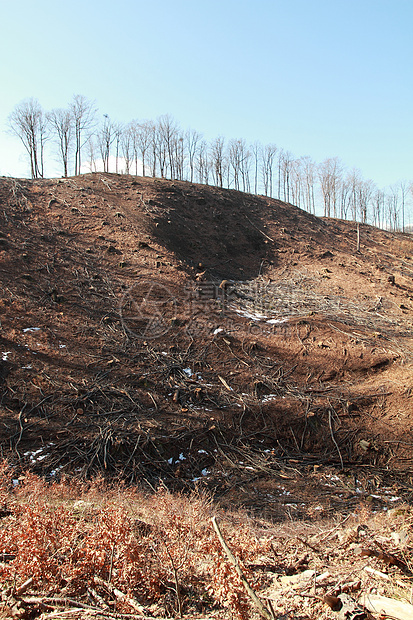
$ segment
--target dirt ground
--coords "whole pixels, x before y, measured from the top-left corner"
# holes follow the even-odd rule
[[[29,468],[54,480],[66,473],[89,477],[98,473],[155,488],[160,480],[171,489],[206,487],[223,507],[240,506],[269,520],[314,519],[349,513],[363,501],[376,510],[411,501],[413,486],[412,388],[413,237],[344,221],[319,218],[271,198],[183,182],[97,173],[74,178],[43,180],[0,179],[0,436],[2,455],[11,459],[19,471]]]

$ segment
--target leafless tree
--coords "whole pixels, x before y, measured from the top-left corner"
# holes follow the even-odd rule
[[[301,168],[303,176],[304,208],[310,213],[315,214],[316,209],[315,206],[315,193],[316,171],[316,164],[310,157],[306,156],[301,158]]]
[[[401,201],[402,226],[402,231],[404,234],[405,230],[405,216],[406,202],[407,194],[409,187],[409,183],[405,180],[403,180],[399,182],[400,195]]]
[[[118,122],[113,124],[114,141],[115,159],[115,171],[118,175],[119,171],[119,159],[121,146],[121,142],[122,136],[124,129],[123,125]]]
[[[97,163],[98,153],[95,138],[92,134],[87,142],[86,148],[88,167],[91,172],[97,172]]]
[[[351,203],[352,189],[352,182],[351,178],[348,173],[345,177],[343,177],[340,185],[339,194],[339,211],[338,211],[340,219],[347,219],[350,208]]]
[[[184,141],[185,139],[185,148],[187,152],[188,156],[189,174],[189,178],[190,182],[194,181],[195,168],[195,164],[197,157],[197,152],[199,148],[199,145],[202,139],[202,134],[197,131],[192,129],[188,129],[185,134]]]
[[[173,154],[175,166],[175,178],[179,180],[184,180],[184,174],[186,154],[185,148],[184,137],[183,132],[180,129],[175,138],[173,146]]]
[[[125,174],[129,175],[130,173],[131,165],[133,157],[133,127],[130,122],[126,127],[124,127],[120,137],[120,149],[121,155],[125,163]]]
[[[348,172],[346,180],[348,184],[349,192],[349,205],[351,217],[355,222],[360,215],[360,186],[362,182],[362,177],[361,172],[357,169],[353,168],[352,170]]]
[[[302,209],[304,198],[303,175],[303,163],[301,159],[297,159],[292,162],[291,171],[291,189],[292,203]]]
[[[74,133],[73,120],[70,110],[62,109],[55,109],[47,114],[47,119],[57,144],[60,158],[63,166],[63,172],[64,178],[68,176],[69,157],[71,148],[73,144]]]
[[[219,187],[223,187],[224,182],[225,170],[226,166],[225,151],[225,141],[223,137],[218,137],[210,144],[210,157],[211,167],[213,179],[214,184]]]
[[[197,153],[197,166],[198,177],[199,183],[209,184],[210,165],[207,141],[202,140],[199,145]]]
[[[116,135],[115,132],[115,126],[110,119],[108,115],[104,115],[104,120],[102,125],[97,133],[97,140],[98,146],[102,160],[103,164],[103,172],[109,172],[109,162],[111,146],[115,140]]]
[[[342,178],[342,165],[338,158],[329,158],[320,164],[319,169],[319,177],[324,205],[324,216],[329,217],[336,217],[337,213],[337,205],[339,193],[339,189]]]
[[[282,150],[279,154],[278,161],[278,198],[283,200],[290,203],[291,179],[291,173],[294,160],[293,156],[291,152]]]
[[[156,176],[156,164],[157,160],[156,153],[156,129],[155,124],[151,121],[147,120],[142,122],[134,121],[130,124],[130,129],[132,133],[132,139],[135,161],[135,172],[137,176],[138,159],[140,159],[142,166],[142,172],[143,176],[146,176],[146,167],[149,159],[151,160],[152,176]]]
[[[176,122],[173,117],[168,114],[158,118],[157,123],[158,156],[160,161],[161,173],[162,177],[167,176],[169,171],[170,178],[175,178],[176,176],[175,146],[179,135],[179,129]]]
[[[83,95],[75,95],[70,105],[70,109],[73,121],[75,136],[75,160],[74,171],[75,175],[80,174],[81,168],[81,152],[83,148],[90,136],[90,133],[95,124],[96,113],[97,111],[94,102],[90,101]]]
[[[241,190],[241,181],[243,191],[249,191],[249,169],[250,157],[251,155],[246,146],[245,140],[241,139],[233,139],[229,141],[228,148],[228,157],[229,165],[232,176],[232,181],[236,190]]]
[[[48,130],[46,117],[41,106],[36,99],[31,98],[23,101],[16,106],[9,118],[9,125],[11,132],[15,134],[21,141],[29,156],[30,162],[31,174],[32,178],[44,177],[44,145],[48,137]]]
[[[373,197],[373,222],[375,226],[380,227],[384,225],[385,213],[385,200],[386,198],[384,190],[377,189]]]
[[[259,141],[255,141],[250,147],[254,160],[254,194],[258,195],[258,174],[259,166],[262,150],[262,146]]]
[[[399,191],[399,187],[396,185],[394,185],[389,188],[389,192],[386,196],[386,206],[388,221],[388,225],[391,230],[396,231],[399,226],[399,212],[400,208]]]
[[[375,187],[373,181],[369,180],[361,180],[358,191],[359,199],[359,210],[362,223],[367,223],[368,219],[369,209],[371,205],[371,202]]]

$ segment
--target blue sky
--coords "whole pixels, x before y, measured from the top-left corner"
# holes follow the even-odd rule
[[[413,130],[412,116],[413,86],[413,0],[206,0],[202,1],[186,0],[117,0],[72,0],[66,4],[55,0],[21,0],[15,3],[0,0],[2,20],[0,80],[0,175],[26,176],[29,171],[19,142],[5,133],[8,115],[21,100],[35,96],[45,109],[65,107],[76,93],[95,100],[100,113],[125,123],[133,118],[152,119],[169,112],[183,127],[201,131],[208,140],[221,136],[276,144],[298,157],[308,155],[318,162],[328,157],[339,157],[348,168],[358,167],[364,176],[383,188],[404,179],[412,180]],[[51,161],[46,171],[51,176],[56,172]]]

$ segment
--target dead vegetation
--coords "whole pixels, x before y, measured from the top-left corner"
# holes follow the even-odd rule
[[[276,575],[314,570],[309,582],[277,591],[276,604],[294,619],[338,616],[320,598],[347,594],[340,587],[358,580],[350,575],[329,577],[322,591],[319,579],[331,553],[310,539],[314,531],[334,522],[331,549],[340,544],[335,527],[350,520],[369,528],[399,505],[410,505],[413,490],[411,342],[413,303],[413,243],[410,237],[344,222],[319,219],[276,200],[192,184],[97,174],[65,180],[0,180],[0,445],[16,480],[24,476],[14,490],[6,488],[3,522],[33,529],[18,497],[35,493],[36,519],[67,524],[56,530],[54,542],[45,542],[51,579],[62,579],[61,564],[72,580],[78,560],[69,569],[58,541],[76,523],[90,533],[90,548],[102,539],[95,576],[106,583],[87,581],[93,594],[70,588],[59,603],[57,580],[51,587],[46,575],[19,594],[44,600],[22,605],[28,617],[79,614],[139,613],[132,605],[143,605],[143,615],[222,614],[223,595],[209,600],[211,574],[220,575],[220,589],[229,581],[238,585],[229,593],[231,613],[252,613],[249,599],[224,556],[209,519],[218,511],[223,522],[223,535],[255,589],[262,593],[269,584],[269,571],[251,573],[247,565],[281,561]],[[75,493],[86,502],[87,486],[63,486],[68,477],[86,481],[99,476],[120,485],[138,485],[143,490],[132,500],[154,512],[157,504],[201,501],[193,552],[208,575],[187,569],[182,540],[172,553],[163,527],[145,534],[144,555],[151,558],[149,570],[162,557],[164,568],[155,591],[127,588],[127,575],[119,581],[107,578],[117,552],[99,524],[118,521],[130,533],[130,508],[116,516],[102,512],[103,493],[95,507],[80,518],[68,501],[41,500],[46,487],[28,471],[43,477],[58,493]],[[1,551],[8,580],[7,605],[18,606],[19,588],[37,575],[34,567],[12,575],[24,554],[7,543]],[[369,562],[374,570],[403,571],[402,564],[386,563],[392,557],[409,567],[409,557],[374,537],[356,562]],[[288,519],[294,526],[283,539],[291,569],[266,546],[247,546],[257,528],[272,528]],[[205,535],[223,563],[217,568],[203,547]],[[256,522],[222,512],[241,505]],[[245,544],[237,543],[231,523],[241,523]],[[90,607],[70,612],[69,599]],[[356,561],[349,546],[345,549],[351,567]],[[197,584],[192,601],[189,589],[193,578]],[[83,547],[71,538],[66,549]],[[371,590],[363,583],[355,598]],[[148,602],[158,606],[154,612],[146,609]],[[153,525],[153,518],[134,517]],[[168,492],[183,492],[179,499]],[[382,587],[379,593],[393,597]]]
[[[396,606],[409,611],[412,582],[411,508],[404,506],[374,515],[368,508],[358,509],[351,515],[313,524],[292,522],[278,526],[263,520],[251,520],[245,513],[217,511],[212,500],[202,493],[195,493],[188,497],[170,493],[164,486],[149,496],[138,489],[104,484],[102,480],[88,483],[71,481],[49,484],[29,472],[15,480],[13,470],[3,463],[1,482],[0,576],[2,585],[0,609],[4,617],[37,618],[100,618],[231,617],[248,618],[257,615],[268,618],[346,618],[340,610],[364,612],[369,609],[376,618],[381,605],[388,610],[393,606],[390,616],[407,620],[408,615],[397,614]]]

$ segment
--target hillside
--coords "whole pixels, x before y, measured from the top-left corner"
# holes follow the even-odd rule
[[[393,496],[411,498],[413,396],[412,392],[413,238],[360,225],[360,250],[354,222],[321,219],[273,199],[190,183],[98,173],[68,179],[34,180],[0,179],[0,278],[3,293],[0,304],[0,437],[3,453],[22,470],[28,467],[53,479],[67,472],[87,477],[99,473],[156,488],[160,479],[170,488],[189,489],[203,484],[223,506],[241,505],[276,520],[288,514],[298,518],[349,511],[362,497],[378,507],[387,506]]]

